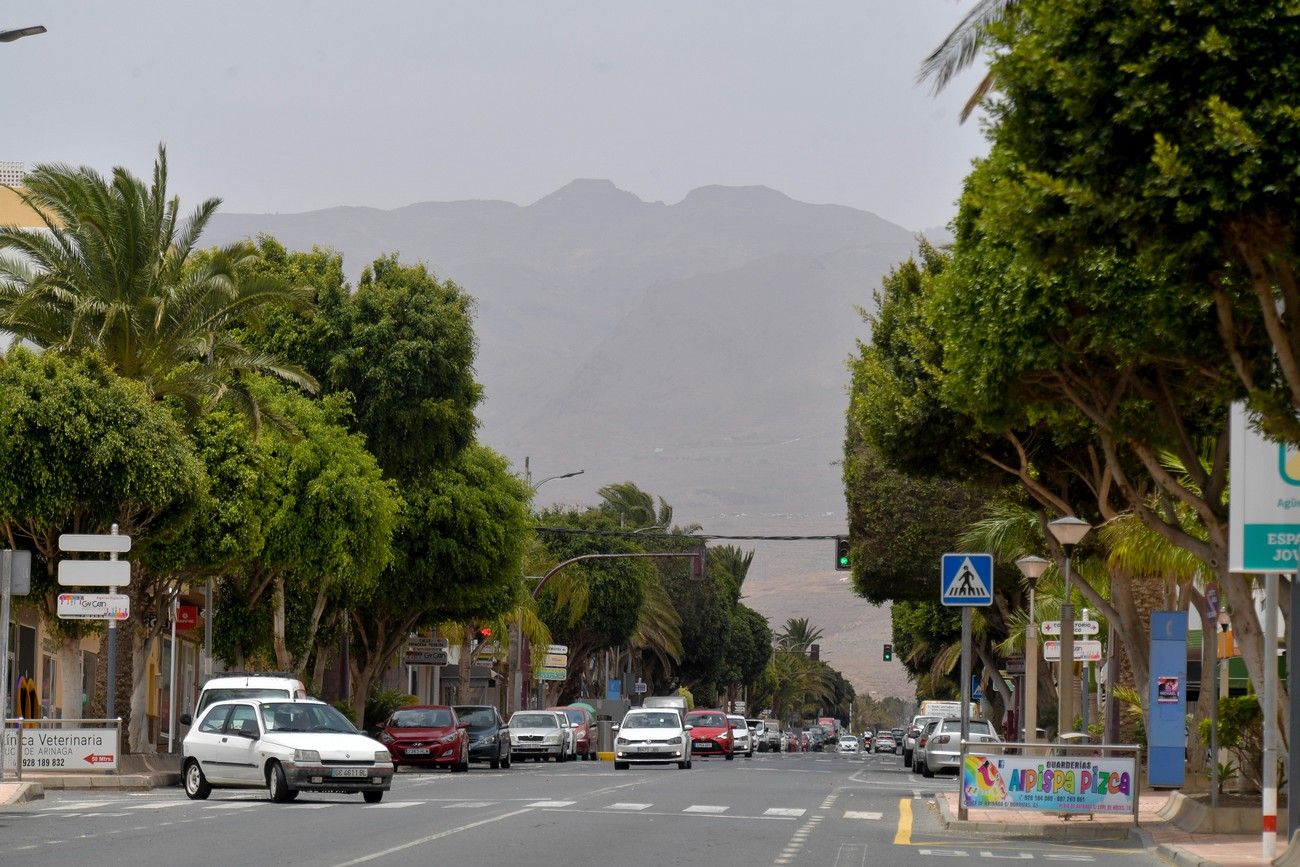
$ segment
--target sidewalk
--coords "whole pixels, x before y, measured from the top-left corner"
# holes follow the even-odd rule
[[[1245,867],[1272,863],[1262,856],[1260,833],[1188,833],[1165,818],[1173,793],[1165,791],[1143,791],[1139,803],[1139,828],[1133,829],[1131,816],[1098,816],[1091,820],[1084,816],[1063,820],[1056,815],[1035,811],[978,809],[969,811],[968,821],[957,820],[957,792],[948,792],[935,796],[941,823],[946,829],[989,834],[1016,839],[1046,839],[1077,842],[1096,840],[1136,838],[1157,856],[1183,867],[1218,865],[1222,867]],[[1279,860],[1287,848],[1285,835],[1279,835],[1277,853]]]
[[[180,756],[165,754],[129,754],[121,757],[118,772],[53,773],[49,772],[25,771],[21,783],[10,781],[0,785],[0,804],[21,802],[5,800],[7,796],[17,797],[17,792],[22,784],[34,785],[36,794],[20,800],[43,798],[43,791],[56,790],[92,790],[115,789],[145,790],[177,786],[181,784]]]
[[[43,799],[43,788],[40,783],[28,781],[19,782],[15,781],[0,782],[0,807]]]

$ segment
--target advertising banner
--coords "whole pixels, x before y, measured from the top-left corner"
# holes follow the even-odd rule
[[[1253,425],[1254,419],[1242,402],[1235,402],[1231,410],[1230,472],[1232,480],[1229,509],[1229,568],[1231,572],[1294,572],[1300,544],[1300,446],[1267,440]]]
[[[78,770],[114,770],[118,763],[118,740],[116,730],[111,728],[59,729],[41,728],[25,728],[21,731],[23,742],[23,769],[35,771]],[[18,731],[11,728],[5,730],[4,762],[6,770],[13,770],[16,766]]]
[[[1125,758],[966,755],[962,772],[962,794],[966,808],[1032,809],[1053,812],[1120,814],[1131,813],[1133,808],[1134,759]]]

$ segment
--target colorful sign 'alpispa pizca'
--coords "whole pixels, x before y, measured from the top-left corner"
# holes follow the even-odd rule
[[[1003,808],[1086,813],[1130,813],[1133,808],[1134,763],[1132,759],[967,755],[962,770],[962,793],[967,808]]]

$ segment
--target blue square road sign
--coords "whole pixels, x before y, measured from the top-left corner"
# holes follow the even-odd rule
[[[971,553],[949,553],[943,555],[941,566],[941,603],[947,606],[991,606],[993,590],[993,559],[991,554]]]

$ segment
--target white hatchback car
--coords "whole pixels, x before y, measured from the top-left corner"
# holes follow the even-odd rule
[[[390,788],[394,769],[391,756],[381,743],[361,733],[336,708],[316,700],[241,699],[212,703],[184,739],[182,770],[185,792],[190,799],[206,799],[213,788],[267,788],[272,802],[292,801],[300,791],[362,793],[365,803],[378,803]]]
[[[753,735],[749,728],[747,719],[741,715],[727,714],[727,719],[732,728],[733,746],[734,754],[752,758],[755,750],[755,744]]]
[[[690,731],[693,726],[684,724],[676,709],[643,707],[629,710],[619,725],[613,727],[615,735],[615,770],[625,770],[633,763],[676,763],[679,769],[692,768]]]
[[[859,752],[859,744],[858,740],[855,736],[843,735],[838,738],[838,753],[850,753],[855,754]]]

